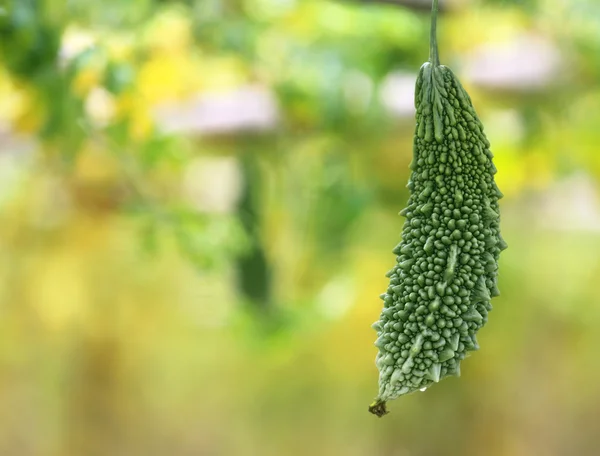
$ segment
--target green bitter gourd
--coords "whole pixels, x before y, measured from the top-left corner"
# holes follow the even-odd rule
[[[498,296],[497,275],[499,253],[508,246],[500,235],[498,200],[503,196],[494,181],[495,168],[489,144],[469,96],[451,70],[439,63],[436,38],[437,0],[433,0],[430,59],[421,68],[417,78],[415,95],[416,123],[411,176],[407,186],[411,193],[407,207],[399,213],[406,217],[402,232],[402,241],[393,249],[398,264],[386,274],[390,281],[387,291],[380,296],[385,304],[380,318],[372,327],[378,332],[376,365],[379,371],[379,394],[369,410],[380,417],[387,412],[385,402],[427,387],[445,377],[460,374],[460,362],[469,351],[479,349],[475,334],[487,321],[491,297]]]

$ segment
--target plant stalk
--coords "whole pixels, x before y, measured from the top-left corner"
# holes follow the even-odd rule
[[[433,0],[432,3],[431,24],[430,33],[430,60],[431,64],[435,67],[440,65],[438,50],[437,37],[437,17],[439,9],[438,4],[438,0]]]

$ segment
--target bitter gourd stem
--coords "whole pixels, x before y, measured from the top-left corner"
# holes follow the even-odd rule
[[[437,17],[439,8],[438,7],[438,0],[433,0],[432,5],[431,27],[430,32],[430,60],[431,64],[435,67],[440,65],[438,50],[437,39]]]

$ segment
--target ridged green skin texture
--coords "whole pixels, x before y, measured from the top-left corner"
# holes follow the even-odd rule
[[[436,66],[428,62],[421,67],[417,80],[415,96],[416,126],[412,172],[408,185],[411,194],[407,206],[400,214],[406,217],[400,242],[393,250],[397,263],[387,275],[390,279],[389,287],[381,297],[384,307],[379,320],[372,325],[378,335],[375,345],[380,349],[375,361],[379,371],[379,394],[370,411],[380,416],[386,413],[385,402],[427,387],[448,375],[460,375],[460,362],[470,351],[479,349],[476,334],[487,321],[491,298],[498,295],[497,279],[499,253],[507,247],[500,234],[498,200],[503,196],[494,181],[495,168],[487,139],[469,96],[450,69],[442,65]]]

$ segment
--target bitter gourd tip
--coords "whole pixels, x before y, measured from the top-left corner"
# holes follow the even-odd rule
[[[386,402],[379,399],[376,399],[369,407],[369,412],[379,417],[382,417],[388,413],[386,406]]]

